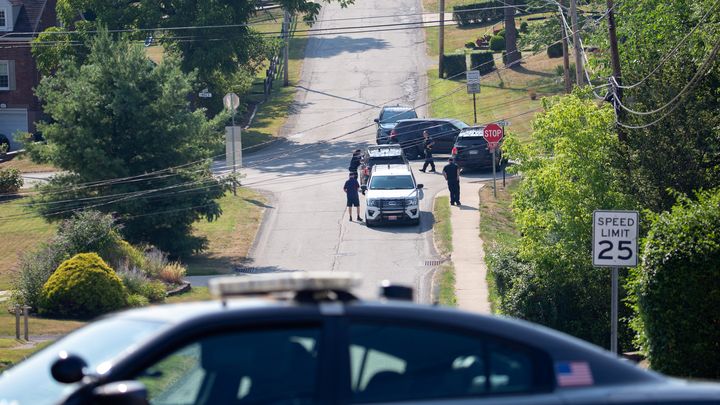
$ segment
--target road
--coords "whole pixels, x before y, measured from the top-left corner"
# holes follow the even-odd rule
[[[418,172],[420,162],[413,163],[417,181],[425,185],[420,226],[367,228],[362,224],[348,219],[342,186],[347,177],[347,170],[352,150],[374,142],[375,128],[373,121],[382,105],[400,103],[418,107],[419,116],[426,116],[426,57],[424,33],[421,29],[407,30],[311,37],[306,49],[306,58],[295,104],[283,133],[287,140],[244,158],[243,185],[268,192],[271,197],[264,222],[251,253],[252,263],[244,272],[253,273],[305,270],[353,271],[364,275],[364,284],[357,292],[364,298],[376,298],[378,284],[384,279],[416,287],[419,301],[429,301],[429,276],[433,267],[426,262],[437,259],[432,242],[432,204],[434,195],[446,186],[441,175]],[[353,25],[405,22],[419,20],[420,16],[402,17],[397,15],[419,13],[421,8],[418,0],[364,0],[343,10],[337,5],[325,5],[316,28],[339,27],[348,21],[326,21],[330,19],[396,15],[387,19],[366,19],[351,21]],[[439,162],[438,171],[444,164]]]

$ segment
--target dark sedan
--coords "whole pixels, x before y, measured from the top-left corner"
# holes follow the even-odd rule
[[[144,403],[146,397],[150,404],[345,404],[349,403],[568,404],[719,404],[720,384],[679,381],[642,369],[599,348],[553,330],[517,320],[466,313],[458,310],[399,301],[365,302],[354,297],[348,290],[358,278],[334,272],[317,276],[310,273],[233,277],[210,285],[221,294],[218,301],[166,305],[133,310],[107,316],[67,336],[0,376],[0,403],[38,404]],[[385,288],[385,299],[400,295],[410,299],[409,290],[391,286]],[[230,297],[245,294],[257,298],[235,299]]]
[[[450,153],[459,132],[468,125],[459,120],[451,119],[408,119],[399,121],[391,132],[390,137],[391,143],[396,143],[400,145],[408,158],[416,158],[424,156],[424,143],[423,132],[427,131],[429,136],[435,143],[433,147],[433,153]]]

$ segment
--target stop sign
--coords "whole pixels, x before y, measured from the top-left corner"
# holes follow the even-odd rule
[[[496,124],[493,123],[486,126],[483,131],[483,135],[486,141],[490,144],[495,144],[501,141],[503,137],[503,128]]]

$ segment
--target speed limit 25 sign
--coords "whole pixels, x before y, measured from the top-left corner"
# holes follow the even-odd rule
[[[635,211],[593,211],[593,266],[602,267],[635,267],[638,262],[637,240],[639,231],[639,213]]]

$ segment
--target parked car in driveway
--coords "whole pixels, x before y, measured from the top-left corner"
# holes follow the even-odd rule
[[[433,148],[433,153],[450,153],[459,132],[468,125],[459,120],[453,119],[409,119],[399,121],[395,127],[391,132],[390,137],[391,143],[396,143],[400,145],[409,159],[424,157],[423,132],[427,130],[431,139],[435,141]]]
[[[381,110],[379,116],[374,121],[377,125],[376,143],[379,145],[389,143],[389,136],[391,131],[399,120],[417,118],[417,114],[413,107],[398,105],[392,106],[384,106]]]
[[[108,315],[72,333],[0,375],[0,404],[179,404],[202,405],[229,404],[329,404],[372,403],[477,404],[716,404],[720,402],[720,384],[681,381],[642,369],[599,348],[559,332],[522,321],[412,303],[412,290],[398,286],[384,285],[380,302],[361,300],[351,293],[360,278],[343,272],[293,272],[213,279],[209,287],[219,300],[147,307]]]
[[[407,164],[408,162],[401,148],[397,145],[378,145],[376,146],[369,146],[363,154],[359,174],[359,181],[364,194],[367,187],[367,183],[370,177],[372,168],[377,164]]]
[[[493,156],[483,135],[484,126],[473,126],[462,129],[459,133],[451,152],[456,164],[461,168],[466,169],[491,168],[493,163]],[[495,154],[495,161],[496,167],[500,167],[503,162],[502,152],[499,146]]]

